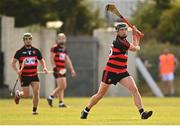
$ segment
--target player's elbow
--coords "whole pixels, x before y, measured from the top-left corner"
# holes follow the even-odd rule
[[[131,46],[129,50],[135,52],[135,51],[139,51],[140,50],[140,46],[136,45],[138,46],[133,46],[135,45]]]
[[[14,69],[15,65],[15,62],[13,61],[11,61],[11,65]]]

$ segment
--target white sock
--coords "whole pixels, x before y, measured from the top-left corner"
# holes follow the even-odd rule
[[[64,105],[64,103],[62,102],[60,103],[58,104],[60,105]]]
[[[53,100],[53,97],[49,96],[48,98],[52,100]]]

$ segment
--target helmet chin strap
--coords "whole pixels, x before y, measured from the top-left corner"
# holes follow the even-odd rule
[[[121,36],[119,37],[123,39],[127,38],[127,35],[123,36]]]
[[[58,43],[59,46],[64,46],[66,44],[64,43]]]

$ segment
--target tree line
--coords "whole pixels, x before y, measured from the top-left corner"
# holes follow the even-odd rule
[[[142,6],[141,7],[143,8],[138,8],[138,11],[134,14],[134,18],[133,20],[136,25],[143,31],[145,32],[145,37],[146,39],[150,39],[154,38],[164,43],[169,42],[173,44],[179,44],[180,40],[180,35],[179,37],[180,31],[180,1],[176,0],[151,0],[146,2],[148,2],[149,3]]]
[[[0,14],[3,15],[11,16],[15,17],[15,26],[18,27],[22,27],[37,24],[41,26],[45,26],[47,21],[61,20],[64,24],[61,29],[63,31],[68,34],[91,34],[94,28],[97,28],[103,25],[103,20],[99,18],[99,11],[97,10],[92,11],[87,3],[83,0],[0,0]]]

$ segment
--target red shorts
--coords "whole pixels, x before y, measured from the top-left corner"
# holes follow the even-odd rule
[[[112,84],[116,85],[117,83],[118,82],[122,79],[126,77],[130,76],[130,75],[127,71],[122,73],[116,73],[104,70],[103,72],[102,81],[103,82],[107,84]]]

